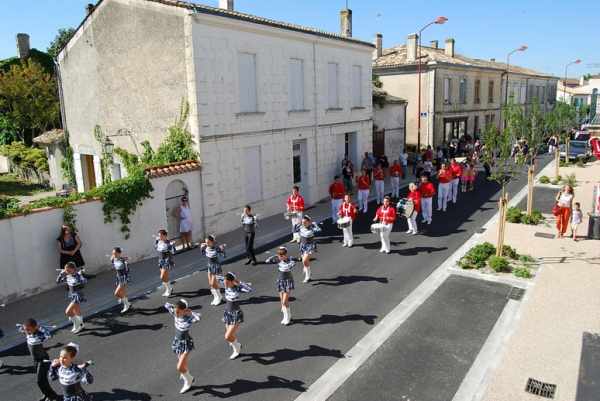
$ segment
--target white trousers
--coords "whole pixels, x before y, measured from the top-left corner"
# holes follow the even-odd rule
[[[400,177],[393,176],[391,177],[392,193],[392,197],[397,198],[399,198],[400,186]]]
[[[413,232],[414,233],[418,233],[417,218],[418,213],[415,211],[413,211],[413,212],[409,218],[407,220],[409,228],[409,230]]]
[[[352,246],[353,244],[353,238],[352,223],[347,227],[342,229],[343,233],[343,244],[345,245]]]
[[[438,188],[438,203],[437,207],[439,211],[440,210],[446,211],[448,198],[449,198],[450,192],[451,186],[450,188],[450,183],[439,183]]]
[[[339,210],[341,205],[343,201],[343,199],[331,199],[331,211],[332,223],[336,223],[337,220],[339,216],[338,215]]]
[[[298,213],[298,217],[294,218],[291,219],[292,229],[292,231],[295,226],[295,225],[300,224],[302,221],[302,213]],[[293,233],[293,240],[300,240],[300,236],[299,233]]]
[[[380,234],[381,244],[381,250],[385,252],[390,252],[390,235],[392,228],[392,224],[385,224]]]
[[[384,193],[384,181],[382,180],[375,180],[375,184],[377,203],[379,204],[383,203]]]
[[[368,204],[369,190],[359,190],[358,193],[358,208],[364,213],[368,212],[367,211]]]
[[[422,214],[424,222],[431,224],[432,220],[432,198],[430,197],[428,198],[422,198],[421,200],[421,204]]]
[[[456,203],[457,201],[457,197],[460,179],[458,178],[454,178],[451,182],[451,198],[453,203]]]

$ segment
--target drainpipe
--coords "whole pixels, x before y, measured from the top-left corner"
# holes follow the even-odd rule
[[[61,124],[64,132],[67,133],[67,128],[65,111],[64,98],[62,84],[62,80],[60,72],[60,67],[58,62],[56,58],[53,58],[54,67],[55,73],[57,80],[57,85],[59,100],[59,104],[61,115]]]
[[[315,152],[315,170],[316,180],[317,196],[319,189],[319,166],[318,162],[319,160],[317,139],[318,141],[318,111],[319,113],[317,102],[318,102],[317,83],[317,77],[316,46],[316,42],[313,42],[313,88],[314,110],[314,130]]]

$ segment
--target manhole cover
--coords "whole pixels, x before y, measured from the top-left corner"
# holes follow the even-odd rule
[[[547,398],[553,399],[555,395],[556,389],[556,385],[554,384],[546,383],[530,378],[529,377],[526,387],[525,391],[532,394]]]
[[[535,235],[533,236],[537,237],[551,239],[555,238],[555,235],[553,234],[537,232],[533,234]]]
[[[512,287],[509,292],[507,298],[510,299],[520,301],[523,297],[525,293],[525,289],[517,287]]]

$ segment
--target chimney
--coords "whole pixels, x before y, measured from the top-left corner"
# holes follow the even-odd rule
[[[416,61],[417,59],[417,47],[418,35],[415,33],[408,35],[407,39],[406,48],[407,56],[407,61],[412,62]]]
[[[377,33],[376,36],[375,44],[376,46],[376,56],[377,58],[382,57],[383,53],[383,37],[381,33]]]
[[[449,38],[445,40],[445,54],[451,57],[454,57],[455,53],[455,41],[453,38]]]
[[[88,3],[85,8],[86,16],[88,16],[93,12],[95,8],[94,4]]]
[[[351,36],[352,38],[352,10],[347,8],[340,11],[340,26],[341,36],[350,38]]]
[[[490,62],[496,62],[496,59],[494,58],[490,58]]]
[[[16,35],[17,53],[17,54],[21,60],[28,58],[30,54],[30,38],[28,34],[24,33],[19,33]]]
[[[219,8],[230,11],[234,11],[234,0],[219,0]]]
[[[433,49],[438,49],[439,45],[439,44],[438,40],[433,40],[431,41],[430,42],[430,47],[435,48]]]

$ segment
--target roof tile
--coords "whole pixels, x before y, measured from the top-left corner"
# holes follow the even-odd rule
[[[186,161],[178,162],[165,165],[157,166],[150,167],[145,169],[146,174],[151,178],[155,178],[167,176],[180,174],[192,171],[198,170],[201,168],[201,164],[199,161],[190,160]]]

